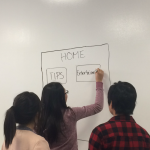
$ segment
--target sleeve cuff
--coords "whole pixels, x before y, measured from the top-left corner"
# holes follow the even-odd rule
[[[96,82],[96,89],[102,89],[103,87],[103,82]]]

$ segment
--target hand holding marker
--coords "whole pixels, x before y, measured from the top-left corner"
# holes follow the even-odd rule
[[[97,68],[95,72],[95,76],[96,82],[102,82],[104,74],[104,71],[98,68]]]

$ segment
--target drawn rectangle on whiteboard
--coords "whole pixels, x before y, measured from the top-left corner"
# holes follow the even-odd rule
[[[76,76],[77,82],[95,82],[95,69],[99,68],[102,66],[99,64],[88,64],[84,65],[78,65],[76,68]]]
[[[58,67],[54,68],[50,68],[46,69],[47,83],[54,82],[59,82],[63,84],[67,83],[67,69],[64,67]]]
[[[110,85],[110,80],[109,61],[110,54],[109,51],[109,45],[106,43],[107,44],[89,46],[77,47],[65,49],[49,51],[42,52],[41,55],[41,63],[42,79],[42,83],[43,87],[48,83],[52,81],[49,73],[49,77],[48,74],[48,70],[46,69],[55,68],[53,67],[58,68],[65,67],[67,70],[67,82],[63,81],[66,79],[62,80],[57,80],[59,82],[63,84],[65,83],[67,87],[71,85],[67,83],[72,83],[72,85],[76,86],[76,83],[84,82],[86,83],[90,82],[93,83],[94,75],[91,79],[90,81],[89,79],[86,81],[82,80],[81,81],[79,77],[77,81],[77,65],[94,64],[100,64],[106,75],[104,79],[107,84]],[[55,81],[57,81],[56,80],[52,80]]]

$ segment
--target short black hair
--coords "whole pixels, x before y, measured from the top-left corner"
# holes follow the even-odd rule
[[[133,85],[127,82],[123,82],[119,81],[118,83],[114,83],[114,84],[110,86],[108,93],[108,104],[110,105],[111,101],[112,103],[112,107],[116,112],[116,114],[121,115],[119,114],[129,115],[133,114],[134,108],[135,108],[137,95],[136,90]]]

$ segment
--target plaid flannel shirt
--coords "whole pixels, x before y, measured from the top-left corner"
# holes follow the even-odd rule
[[[112,118],[107,122],[98,126],[92,131],[89,142],[89,150],[150,150],[150,137],[146,130],[141,127],[136,123],[132,117],[133,116],[126,116],[122,115],[120,116],[116,116]]]

